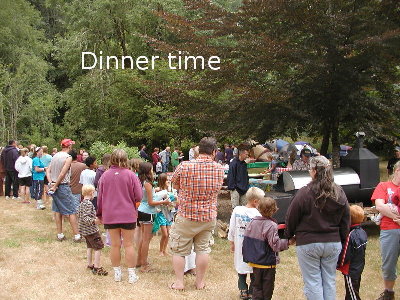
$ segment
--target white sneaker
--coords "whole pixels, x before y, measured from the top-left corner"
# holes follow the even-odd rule
[[[43,204],[42,200],[38,200],[37,203],[37,210],[44,210],[46,208]]]
[[[120,282],[122,279],[122,272],[120,267],[114,267],[114,279],[116,282]]]
[[[13,196],[12,199],[13,200],[18,200],[19,197],[17,197]]]
[[[8,200],[11,198],[8,196],[6,196],[5,199]]]
[[[135,271],[135,268],[128,268],[128,282],[132,284],[138,281],[139,277],[137,275]]]

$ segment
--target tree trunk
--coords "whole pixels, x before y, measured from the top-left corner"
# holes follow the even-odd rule
[[[329,124],[328,125],[329,121],[325,121],[323,125],[323,138],[320,150],[320,154],[326,156],[328,152],[330,138],[331,132]]]
[[[340,150],[339,131],[339,121],[337,116],[334,116],[334,119],[332,123],[332,135],[331,139],[332,143],[332,159],[333,167],[335,168],[339,168],[340,166]]]

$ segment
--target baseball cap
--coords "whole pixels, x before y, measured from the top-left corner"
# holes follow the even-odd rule
[[[400,146],[396,146],[394,149],[395,152],[400,152]]]
[[[68,147],[76,143],[74,142],[76,141],[74,141],[70,139],[63,139],[61,142],[61,146],[64,147]]]
[[[303,148],[300,153],[300,155],[305,155],[303,156],[310,157],[311,155],[311,150],[307,148]]]

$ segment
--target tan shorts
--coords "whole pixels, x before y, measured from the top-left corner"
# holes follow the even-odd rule
[[[172,226],[170,231],[169,242],[169,248],[173,255],[186,256],[190,254],[192,249],[192,245],[194,244],[194,251],[198,254],[207,254],[211,252],[210,245],[210,240],[212,236],[212,232],[216,225],[216,219],[208,222],[200,222],[192,221],[177,214],[175,221]]]

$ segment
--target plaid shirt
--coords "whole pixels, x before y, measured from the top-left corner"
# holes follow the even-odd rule
[[[84,236],[90,235],[95,233],[99,231],[98,226],[95,224],[96,214],[95,208],[91,201],[87,199],[83,199],[79,206],[78,214],[78,218],[79,232]]]
[[[295,171],[305,171],[310,170],[310,165],[309,161],[308,163],[304,162],[302,159],[298,159],[293,163],[292,170]]]
[[[199,155],[196,160],[182,162],[176,169],[170,182],[175,183],[180,185],[178,197],[179,205],[179,211],[180,215],[193,221],[202,222],[207,222],[216,218],[217,214],[217,201],[218,193],[222,186],[224,177],[224,171],[223,166],[213,161],[211,157],[206,155]]]

